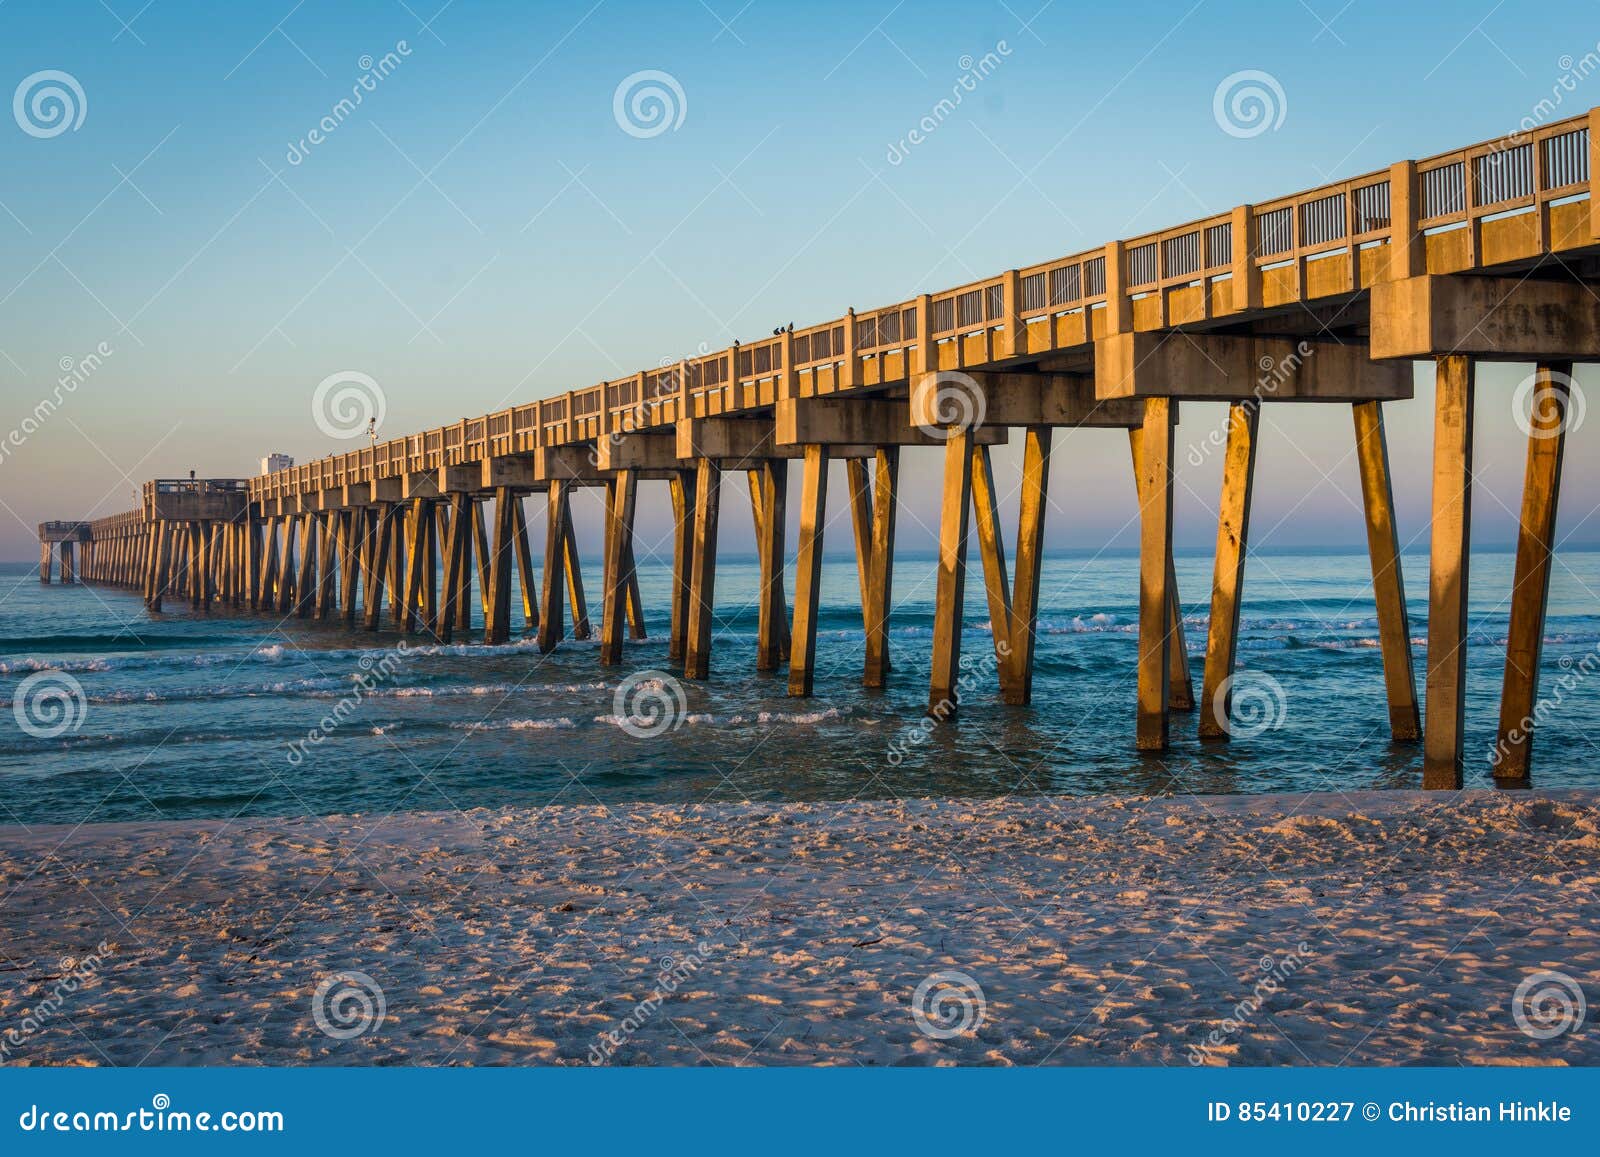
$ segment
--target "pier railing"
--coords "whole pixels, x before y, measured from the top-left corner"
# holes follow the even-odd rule
[[[768,405],[778,396],[808,396],[869,385],[941,362],[935,348],[954,343],[956,365],[992,362],[1025,352],[1080,345],[1108,332],[1196,322],[1249,308],[1364,288],[1382,273],[1396,241],[1459,230],[1468,265],[1491,264],[1503,249],[1551,248],[1551,208],[1589,196],[1591,188],[1591,113],[1328,184],[907,300],[642,371],[564,394],[249,479],[250,498],[260,501],[596,438],[606,433],[664,426],[686,416],[708,416]],[[1509,218],[1522,219],[1485,245],[1484,223]]]

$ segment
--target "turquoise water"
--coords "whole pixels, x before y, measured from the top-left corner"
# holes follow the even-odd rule
[[[1390,743],[1365,555],[1256,556],[1247,573],[1239,678],[1275,690],[1262,732],[1221,746],[1197,743],[1194,713],[1175,713],[1171,751],[1147,756],[1133,751],[1136,559],[1051,557],[1045,567],[1034,705],[1017,709],[998,702],[981,580],[970,580],[965,648],[973,686],[957,722],[925,733],[917,725],[925,708],[934,583],[931,558],[897,559],[890,688],[864,691],[859,594],[851,558],[826,563],[815,698],[791,700],[782,673],[755,673],[754,560],[720,560],[712,679],[675,688],[666,648],[667,567],[640,563],[650,640],[630,645],[621,668],[602,669],[595,642],[568,642],[544,657],[527,641],[485,648],[474,631],[449,646],[303,621],[192,611],[173,601],[163,616],[148,616],[135,594],[105,587],[42,587],[27,566],[0,567],[0,824],[427,809],[516,804],[1176,791],[1211,793],[1419,786],[1420,750]],[[1487,785],[1513,556],[1485,553],[1474,557],[1467,783]],[[1600,553],[1561,554],[1553,579],[1545,658],[1546,690],[1600,643]],[[1534,777],[1540,786],[1593,785],[1600,692],[1578,679],[1541,727]],[[1211,559],[1179,558],[1194,681],[1199,684]],[[1419,686],[1424,663],[1426,556],[1405,558]],[[635,734],[651,700],[665,701],[672,715],[660,733]],[[642,699],[626,699],[620,727],[615,690],[630,675],[643,679]],[[590,565],[590,598],[598,618],[598,566]]]

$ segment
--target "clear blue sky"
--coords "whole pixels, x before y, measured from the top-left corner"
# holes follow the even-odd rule
[[[108,513],[131,506],[131,478],[252,473],[261,454],[280,449],[302,460],[355,445],[327,438],[311,420],[310,395],[329,373],[358,369],[382,384],[390,437],[600,380],[694,351],[861,308],[1499,134],[1517,125],[1600,40],[1600,4],[1553,0],[1530,10],[1513,4],[1352,2],[1079,4],[1038,0],[779,4],[772,0],[555,5],[426,0],[293,4],[0,1],[0,98],[42,69],[68,72],[85,94],[82,124],[41,138],[0,112],[0,424],[13,430],[53,388],[61,363],[107,345],[113,353],[39,428],[0,460],[0,558],[30,558],[36,520]],[[1346,411],[1268,408],[1255,525],[1262,546],[1362,542]],[[1131,545],[1132,487],[1120,434],[1087,431],[1060,442],[1051,546]],[[1520,485],[1521,451],[1508,405],[1522,369],[1504,367],[1481,378],[1479,540],[1507,542]],[[1431,414],[1428,390],[1390,412],[1404,534],[1425,531]],[[1218,82],[1245,68],[1269,72],[1284,90],[1283,124],[1252,138],[1227,135],[1212,114]],[[652,137],[625,133],[612,113],[618,83],[641,69],[668,72],[684,93],[681,125]],[[1220,455],[1182,469],[1179,544],[1210,544]],[[1569,449],[1565,529],[1587,542],[1600,484],[1585,425]],[[1004,57],[927,139],[894,165],[888,151],[957,84],[963,58]],[[400,63],[295,164],[288,154],[386,52]],[[935,454],[916,454],[903,546],[927,546]],[[1186,406],[1179,444],[1200,440],[1223,421],[1219,407]],[[1600,103],[1600,78],[1563,93],[1563,116]],[[730,548],[748,543],[747,519],[723,516]],[[665,501],[652,496],[642,509],[658,521]]]

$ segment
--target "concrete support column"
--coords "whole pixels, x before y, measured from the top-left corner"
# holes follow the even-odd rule
[[[1169,649],[1169,682],[1168,705],[1171,710],[1190,711],[1195,705],[1191,673],[1189,668],[1185,629],[1174,565],[1170,566],[1167,579],[1169,623],[1171,642]],[[1140,468],[1140,450],[1143,440],[1143,428],[1135,427],[1128,430],[1136,484],[1142,505],[1145,477]],[[1170,421],[1176,427],[1177,419],[1175,409]]]
[[[547,522],[543,564],[543,585],[542,590],[543,610],[538,629],[538,647],[542,654],[552,652],[563,637],[565,617],[565,569],[564,560],[568,523],[570,518],[568,489],[565,481],[557,479],[550,482],[547,497]]]
[[[1170,398],[1148,398],[1139,448],[1140,540],[1140,574],[1136,740],[1139,750],[1161,751],[1167,748],[1169,733],[1170,650],[1172,643],[1169,583],[1172,572],[1172,530],[1173,526],[1172,461],[1175,427]]]
[[[1370,401],[1353,405],[1358,461],[1361,476],[1366,524],[1392,739],[1397,742],[1414,742],[1422,735],[1411,649],[1410,632],[1381,401]]]
[[[603,571],[603,602],[600,663],[607,666],[618,665],[623,659],[623,638],[629,588],[633,573],[632,539],[637,490],[637,473],[631,469],[621,469],[616,472],[607,485],[605,553]]]
[[[395,503],[385,502],[376,506],[365,568],[366,583],[364,592],[363,625],[369,632],[379,629],[391,547],[391,537],[395,514]]]
[[[508,487],[496,488],[493,503],[494,531],[488,569],[487,609],[485,616],[485,643],[502,644],[509,640],[510,597],[511,574],[514,563],[513,538],[515,532],[514,507],[516,500]]]
[[[1235,665],[1247,551],[1248,528],[1257,455],[1260,403],[1252,400],[1231,404],[1223,470],[1211,602],[1209,634],[1204,665],[1199,730],[1201,740],[1224,741],[1230,738],[1231,688]]]
[[[1428,635],[1424,748],[1424,788],[1458,790],[1462,785],[1463,734],[1466,687],[1467,612],[1475,371],[1474,360],[1462,354],[1436,358],[1436,383]]]
[[[515,553],[519,587],[524,617],[524,635],[537,631],[539,624],[539,613],[538,590],[534,575],[525,510],[521,497],[513,494],[512,503],[513,531],[515,536]]]
[[[704,679],[709,676],[711,644],[715,623],[713,609],[720,495],[720,468],[714,459],[702,458],[697,461],[693,559],[691,569],[688,627],[683,676],[690,679]]]
[[[790,642],[788,691],[791,696],[808,697],[813,693],[817,621],[819,605],[829,459],[828,446],[811,442],[804,447],[803,471],[793,627]]]
[[[788,462],[784,459],[769,459],[748,471],[759,563],[758,636],[756,670],[777,671],[789,656],[789,628],[787,600],[784,587],[784,574]]]
[[[697,504],[695,475],[688,471],[679,471],[669,481],[674,514],[673,563],[669,648],[669,660],[682,660],[686,654],[690,612],[691,577],[694,553],[694,512]]]
[[[592,636],[592,630],[587,610],[586,594],[582,577],[581,563],[570,509],[565,522],[562,546],[562,559],[566,574],[566,584],[573,620],[572,637],[576,640],[586,640]]]
[[[985,593],[990,616],[997,674],[1003,698],[1009,701],[1015,696],[1013,670],[1010,660],[1010,636],[1012,625],[1012,601],[1008,569],[989,448],[984,445],[975,445],[972,456],[972,499],[984,576]]]
[[[1053,432],[1050,427],[1034,426],[1025,430],[1014,592],[1012,603],[1012,618],[1009,636],[1012,678],[1005,694],[1005,702],[1020,705],[1030,704],[1036,644],[1038,601],[1044,539],[1045,514],[1048,506],[1048,474]]]
[[[969,429],[952,430],[946,442],[934,627],[928,713],[936,721],[953,717],[959,706],[961,631],[964,610],[967,544],[972,483],[972,435]]]
[[[892,665],[888,631],[888,621],[892,605],[894,544],[898,502],[898,475],[900,448],[896,446],[883,446],[876,449],[874,460],[875,475],[870,562],[870,576],[865,604],[865,658],[863,684],[868,687],[883,687]]]
[[[1496,783],[1508,787],[1529,787],[1534,724],[1537,711],[1538,680],[1554,543],[1572,366],[1570,362],[1539,364],[1531,413],[1523,499],[1513,584],[1500,716],[1492,762]]]

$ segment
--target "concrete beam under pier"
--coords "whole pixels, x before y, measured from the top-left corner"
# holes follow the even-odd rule
[[[687,419],[677,424],[676,447],[679,468],[689,468],[700,458],[713,459],[723,471],[753,468],[769,462],[799,460],[804,457],[804,444],[778,444],[771,414],[754,418],[703,418]],[[868,444],[834,443],[829,445],[829,458],[846,459],[869,459],[874,457],[880,447]]]
[[[1410,399],[1414,391],[1410,367],[1371,360],[1366,346],[1285,338],[1161,331],[1120,333],[1097,340],[1095,348],[1095,394],[1102,399],[1163,397],[1202,401],[1326,401],[1349,403],[1362,401]]]
[[[523,491],[531,491],[539,486],[533,458],[525,455],[504,455],[487,457],[480,464],[480,490],[489,491],[507,487]]]
[[[769,415],[746,418],[686,418],[676,423],[675,440],[676,456],[681,459],[710,458],[720,460],[755,461],[799,456],[797,449],[777,446],[775,426]]]
[[[950,424],[951,414],[939,412],[945,408],[961,409],[963,392],[977,391],[982,404],[971,409],[976,415],[981,407],[981,426],[1008,426],[1133,428],[1142,424],[1144,404],[1135,398],[1097,399],[1093,377],[1085,374],[1018,371],[997,372],[945,370],[921,375],[913,384],[910,396],[910,422],[922,428]]]
[[[807,399],[780,398],[774,409],[774,440],[779,446],[829,444],[831,456],[839,456],[835,446],[875,447],[884,445],[943,447],[947,441],[939,432],[918,426],[913,420],[909,399],[828,397]],[[997,423],[970,431],[975,444],[994,445],[1007,443],[1007,430]]]
[[[671,431],[618,433],[598,438],[595,450],[595,464],[597,469],[604,471],[650,469],[681,469],[684,464],[680,462],[675,433]]]
[[[533,452],[534,477],[539,484],[558,481],[572,485],[587,486],[606,485],[609,476],[600,469],[595,460],[596,449],[588,443],[571,443],[557,446],[541,447]]]
[[[1371,345],[1373,358],[1430,358],[1447,354],[1511,360],[1591,360],[1600,358],[1600,310],[1595,289],[1579,282],[1455,275],[1428,275],[1374,285],[1371,296]]]

